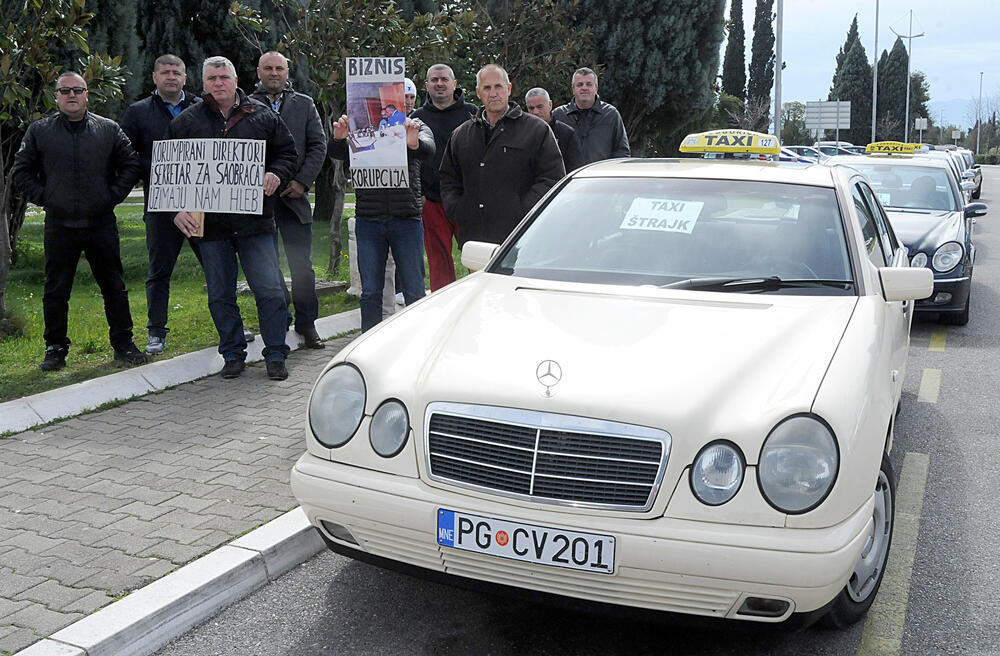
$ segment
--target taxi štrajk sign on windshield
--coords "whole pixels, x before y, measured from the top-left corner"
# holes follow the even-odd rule
[[[722,129],[688,135],[682,142],[679,148],[680,152],[701,153],[737,153],[776,154],[780,153],[780,142],[775,136],[745,130],[733,129]]]

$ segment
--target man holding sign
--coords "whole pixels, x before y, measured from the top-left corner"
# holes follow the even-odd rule
[[[209,57],[203,65],[204,102],[185,110],[169,125],[168,138],[181,141],[160,142],[173,158],[158,171],[156,147],[153,156],[153,178],[160,172],[163,192],[151,191],[157,202],[168,200],[184,208],[174,215],[174,223],[186,236],[198,236],[209,297],[209,308],[220,338],[219,351],[226,362],[221,373],[224,378],[237,378],[245,367],[246,347],[239,310],[236,302],[237,256],[256,300],[268,377],[279,381],[288,377],[285,361],[289,349],[285,342],[287,312],[281,274],[273,245],[275,193],[293,177],[298,161],[293,137],[279,116],[238,89],[234,65],[225,57]]]

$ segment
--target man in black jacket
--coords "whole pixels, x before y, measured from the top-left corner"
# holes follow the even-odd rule
[[[265,174],[263,180],[264,203],[261,214],[206,213],[204,217],[204,236],[198,240],[207,284],[209,309],[220,337],[219,350],[225,361],[222,378],[235,378],[243,372],[246,355],[246,343],[236,299],[237,253],[248,283],[255,297],[261,334],[265,344],[263,351],[268,378],[281,381],[288,376],[285,361],[289,349],[285,342],[287,316],[280,271],[273,244],[275,191],[292,179],[296,169],[297,157],[294,140],[280,117],[263,104],[251,99],[238,89],[235,68],[226,57],[209,57],[203,64],[204,101],[187,109],[171,122],[167,132],[170,139],[236,139],[265,141]],[[188,212],[177,212],[173,223],[190,238],[199,230],[199,221]]]
[[[275,220],[283,242],[291,277],[292,288],[290,296],[282,280],[286,303],[293,302],[295,311],[295,329],[302,337],[307,348],[322,349],[324,345],[314,325],[318,315],[318,300],[315,289],[315,275],[311,260],[312,238],[312,214],[308,191],[319,174],[326,156],[327,144],[320,117],[313,101],[309,96],[294,91],[288,79],[289,75],[288,59],[280,53],[272,51],[263,54],[259,59],[257,71],[259,83],[251,97],[268,105],[282,118],[294,138],[298,157],[296,170],[284,191],[280,193],[275,206]],[[278,236],[275,232],[274,245],[277,254]]]
[[[612,158],[629,157],[631,153],[628,139],[620,113],[614,106],[601,100],[598,94],[598,80],[596,72],[588,68],[579,68],[573,75],[571,82],[574,99],[569,103],[560,106],[553,110],[553,115],[556,120],[567,123],[576,130],[582,151],[584,164]]]
[[[428,126],[415,119],[407,118],[404,123],[406,136],[409,188],[356,188],[356,219],[357,257],[362,287],[360,306],[363,333],[376,325],[383,319],[382,299],[386,275],[386,261],[390,251],[399,275],[405,304],[409,305],[424,297],[422,262],[423,227],[421,220],[421,165],[433,157],[435,147],[433,134]],[[347,139],[349,131],[349,118],[343,115],[334,126],[328,150],[334,159],[349,160]]]
[[[534,205],[565,173],[561,155],[553,133],[544,121],[522,111],[519,105],[509,101],[511,86],[506,70],[492,63],[482,68],[477,75],[477,93],[484,106],[478,114],[455,130],[446,147],[440,170],[441,192],[446,211],[459,225],[459,241],[463,244],[470,240],[501,243]]]
[[[46,350],[41,369],[49,372],[64,367],[70,341],[67,335],[68,305],[79,257],[84,253],[102,293],[115,362],[140,365],[147,360],[132,340],[132,324],[119,247],[119,238],[114,207],[126,197],[140,176],[140,162],[126,135],[114,121],[87,111],[87,84],[77,72],[66,72],[58,77],[55,88],[58,113],[30,124],[15,159],[12,174],[15,186],[33,203],[45,208],[45,281],[43,303]]]
[[[428,68],[425,84],[427,99],[424,105],[414,110],[411,117],[421,120],[431,129],[435,142],[434,156],[426,161],[421,169],[424,201],[422,211],[425,247],[429,271],[429,283],[432,293],[457,279],[452,252],[453,239],[458,237],[458,228],[452,217],[448,216],[442,203],[439,181],[439,169],[446,145],[453,131],[460,125],[476,114],[478,107],[465,101],[463,91],[458,89],[453,70],[447,64],[437,63]]]
[[[561,152],[566,172],[568,173],[583,165],[582,155],[575,130],[565,122],[553,120],[551,116],[552,108],[552,102],[548,93],[544,88],[536,87],[528,91],[525,96],[525,106],[528,112],[548,123],[556,138]]]
[[[144,196],[147,205],[153,141],[165,138],[170,121],[191,105],[201,102],[200,98],[184,91],[186,72],[184,61],[175,55],[165,54],[155,59],[152,76],[155,89],[149,96],[130,105],[122,117],[121,126],[131,141],[141,161]],[[179,254],[185,240],[184,235],[174,226],[171,214],[145,211],[144,217],[149,264],[146,284],[148,339],[145,352],[155,356],[164,352],[167,327],[170,279]],[[199,261],[201,257],[197,244],[187,240]]]

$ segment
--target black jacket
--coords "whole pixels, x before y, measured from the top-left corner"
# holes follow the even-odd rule
[[[15,186],[33,203],[45,208],[47,223],[58,227],[84,228],[115,221],[114,207],[125,198],[139,179],[141,164],[127,136],[117,123],[88,111],[81,121],[71,122],[61,112],[36,121],[29,126],[14,160],[12,175]]]
[[[278,195],[292,178],[296,170],[297,155],[294,140],[282,120],[268,107],[250,98],[242,90],[237,89],[237,102],[224,118],[213,97],[206,94],[203,102],[188,108],[171,122],[168,129],[168,139],[220,138],[266,140],[265,171],[275,174],[282,182],[273,196],[265,196],[262,215],[240,214],[206,213],[204,241],[217,240],[239,235],[249,235],[275,231],[274,204]]]
[[[550,119],[549,125],[553,132],[559,146],[562,156],[566,173],[568,173],[584,165],[581,149],[575,130],[567,124],[561,121]]]
[[[152,145],[154,141],[166,138],[168,126],[174,117],[161,97],[154,92],[149,96],[130,105],[125,111],[121,120],[121,126],[130,140],[140,159],[142,167],[141,178],[143,182],[144,198],[147,193],[150,171]],[[198,96],[185,92],[184,97],[179,104],[182,110],[203,101]]]
[[[440,172],[442,199],[448,216],[459,225],[458,237],[461,244],[471,240],[500,243],[507,237],[530,209],[566,172],[554,134],[545,121],[525,112],[515,103],[511,102],[506,113],[490,131],[484,110],[454,131],[443,156]]]
[[[428,126],[418,119],[414,119],[420,126],[417,149],[407,149],[409,188],[355,188],[356,199],[355,216],[362,218],[378,220],[401,219],[420,219],[422,210],[421,187],[421,166],[432,158],[435,152],[434,136]],[[331,137],[328,151],[334,159],[349,161],[347,139],[341,140]]]
[[[309,96],[294,91],[289,82],[282,94],[282,98],[278,113],[292,134],[298,155],[296,171],[292,178],[302,184],[307,190],[311,188],[320,172],[326,157],[327,143],[321,120],[313,100]],[[278,198],[278,202],[289,208],[303,224],[312,222],[311,208],[307,193],[295,199],[288,197]],[[259,84],[250,97],[270,106],[270,98]]]
[[[436,148],[433,158],[428,160],[424,165],[421,172],[424,196],[433,202],[441,202],[439,175],[440,164],[448,141],[453,131],[460,125],[477,114],[478,106],[465,102],[463,90],[457,89],[454,94],[455,102],[443,110],[435,107],[429,97],[423,105],[412,112],[411,117],[419,119],[429,126],[433,134]]]
[[[551,120],[567,123],[576,130],[578,139],[582,149],[583,160],[585,164],[612,158],[629,157],[631,153],[628,138],[620,114],[614,106],[604,102],[598,96],[590,109],[582,110],[576,106],[575,100],[553,109]]]

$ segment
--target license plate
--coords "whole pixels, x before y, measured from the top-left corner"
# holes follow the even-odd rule
[[[615,558],[615,540],[613,536],[573,531],[481,516],[444,509],[438,509],[437,538],[439,545],[484,554],[521,561],[599,573],[614,574]]]

